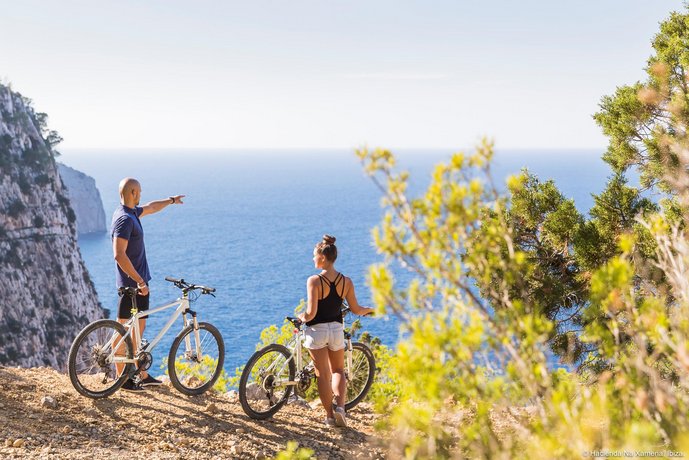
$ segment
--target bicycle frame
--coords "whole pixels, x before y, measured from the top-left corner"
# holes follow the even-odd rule
[[[298,372],[304,369],[303,363],[302,346],[304,336],[304,332],[302,328],[298,329],[295,328],[293,337],[289,341],[286,346],[291,351],[290,358],[286,360],[276,374],[279,375],[284,371],[286,366],[294,359],[297,372]],[[345,372],[348,373],[352,366],[352,344],[351,337],[345,331]],[[300,380],[288,381],[283,381],[277,380],[272,384],[275,386],[294,386],[298,384]],[[266,372],[272,372],[273,369],[277,362],[275,360],[266,370]]]
[[[190,302],[186,294],[181,298],[179,298],[174,301],[150,310],[138,312],[123,325],[127,330],[126,334],[113,343],[115,336],[109,344],[112,345],[112,353],[108,360],[110,363],[136,364],[138,360],[136,358],[141,351],[141,333],[139,323],[139,319],[145,318],[155,313],[177,306],[174,312],[155,338],[148,345],[145,351],[149,352],[155,347],[181,314],[183,317],[183,329],[189,325],[189,321],[186,314],[190,312]],[[133,354],[133,358],[129,359],[115,355],[115,351],[119,349],[125,339],[132,334],[133,333],[139,347]],[[191,312],[197,349],[195,351],[197,356],[201,355],[198,323],[195,312]],[[189,336],[185,337],[186,350],[191,352],[191,341]]]

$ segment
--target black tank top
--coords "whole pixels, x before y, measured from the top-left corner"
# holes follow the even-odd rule
[[[321,275],[318,275],[321,283],[321,292],[324,292],[323,285],[324,281],[329,284],[330,288],[328,296],[318,300],[318,307],[315,317],[310,321],[306,323],[307,327],[312,325],[332,322],[343,322],[341,310],[343,299],[337,292],[337,284],[341,277],[345,277],[339,272],[334,281],[330,282],[328,279]],[[343,294],[344,292],[344,285],[343,287]]]

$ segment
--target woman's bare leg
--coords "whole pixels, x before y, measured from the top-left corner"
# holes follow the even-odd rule
[[[331,377],[328,351],[327,347],[316,350],[308,350],[313,360],[316,372],[319,396],[328,418],[333,418],[332,396],[331,383]]]
[[[332,391],[335,397],[337,406],[344,407],[345,403],[346,389],[346,380],[344,370],[344,349],[336,351],[332,351],[328,350],[328,355],[330,366],[330,370],[332,374]]]

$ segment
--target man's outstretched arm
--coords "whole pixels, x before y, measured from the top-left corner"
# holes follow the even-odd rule
[[[186,195],[177,195],[175,196],[171,196],[165,199],[158,200],[149,202],[142,207],[142,212],[139,217],[141,217],[155,213],[160,211],[169,205],[174,204],[183,204],[182,200]]]

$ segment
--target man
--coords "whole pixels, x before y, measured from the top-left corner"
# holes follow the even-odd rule
[[[153,201],[143,206],[139,206],[141,193],[140,183],[134,178],[123,178],[119,185],[120,204],[113,214],[111,230],[114,258],[116,262],[116,287],[136,287],[140,290],[136,298],[137,307],[139,311],[149,310],[149,292],[148,283],[151,278],[146,258],[144,243],[144,232],[139,218],[158,212],[172,204],[183,204],[184,195],[171,196],[166,199]],[[140,382],[136,383],[131,379],[127,380],[121,388],[125,390],[137,392],[143,391],[145,386],[156,386],[162,383],[142,370],[140,374]],[[118,305],[118,322],[124,323],[132,317],[132,305],[131,296],[121,294]],[[145,328],[146,319],[140,319],[139,324],[142,336]],[[139,347],[136,338],[132,336],[134,351]],[[118,375],[123,371],[124,365],[118,363],[117,368]],[[119,353],[124,354],[124,350],[118,350]]]

